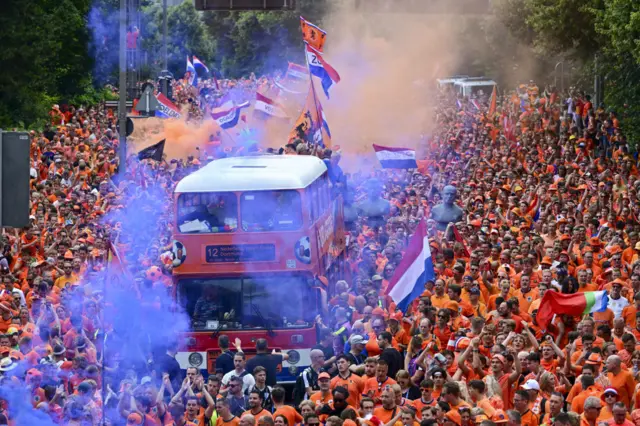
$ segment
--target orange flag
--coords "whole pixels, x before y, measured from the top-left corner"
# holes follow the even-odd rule
[[[497,106],[497,87],[498,86],[494,85],[488,113],[490,120],[495,115]]]
[[[332,143],[330,132],[323,113],[322,107],[318,100],[317,95],[312,84],[310,86],[305,105],[291,131],[289,137],[289,141],[298,138],[303,140],[309,143],[330,148]]]
[[[300,16],[301,28],[303,36],[303,40],[315,49],[322,53],[326,37],[326,32],[320,28],[310,22],[306,20]]]

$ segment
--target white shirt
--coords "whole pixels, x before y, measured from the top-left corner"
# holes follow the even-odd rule
[[[243,381],[243,387],[242,391],[244,393],[249,389],[255,386],[255,380],[253,376],[244,370],[240,373],[237,373],[234,369],[224,375],[222,379],[222,385],[227,386],[230,379],[234,376],[240,376],[245,373],[247,373],[242,377]]]
[[[609,310],[610,308],[613,312],[616,319],[621,317],[622,311],[625,307],[629,305],[629,304],[628,300],[624,297],[621,296],[617,299],[613,299],[610,295],[609,297],[608,304]]]

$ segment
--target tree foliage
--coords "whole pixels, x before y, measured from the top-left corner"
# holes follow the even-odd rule
[[[168,32],[167,43],[168,69],[173,72],[176,76],[184,74],[186,66],[186,57],[194,55],[206,63],[210,63],[215,55],[215,44],[203,21],[201,13],[195,10],[193,2],[187,1],[179,5],[168,8],[167,23]],[[152,77],[157,76],[164,66],[163,48],[163,10],[160,1],[143,8],[141,35],[141,48],[146,52]]]
[[[87,55],[87,46],[89,38],[86,20],[90,5],[90,0],[42,0],[26,2],[22,0],[4,0],[0,5],[0,55],[3,65],[0,74],[0,127],[22,127],[35,125],[46,116],[47,111],[53,103],[72,100],[77,96],[94,93],[91,89],[91,76],[92,62]]]
[[[536,49],[537,55],[557,55],[565,59],[574,59],[580,61],[586,74],[598,73],[605,76],[605,102],[607,107],[619,114],[625,133],[629,136],[632,143],[636,143],[640,137],[640,43],[640,2],[633,0],[494,0],[494,5],[503,22],[515,36],[529,35],[524,40]],[[586,75],[585,81],[592,81],[590,75]]]

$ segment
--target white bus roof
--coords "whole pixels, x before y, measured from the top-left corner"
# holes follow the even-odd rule
[[[177,185],[174,192],[179,193],[253,191],[303,189],[307,187],[327,170],[325,163],[317,157],[308,155],[256,155],[258,156],[234,157],[215,160],[199,170],[183,178]]]
[[[469,78],[469,77],[465,75],[461,75],[459,76],[454,76],[438,79],[436,81],[440,84],[449,84]]]
[[[456,81],[455,85],[467,87],[468,86],[487,86],[494,85],[498,84],[495,81],[491,80],[487,79],[489,80],[470,80]]]

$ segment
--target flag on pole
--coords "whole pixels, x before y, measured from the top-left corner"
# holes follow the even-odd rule
[[[302,94],[305,92],[303,91],[297,91],[285,86],[279,81],[275,81],[274,83],[276,87],[287,93],[294,94]]]
[[[211,115],[214,120],[219,124],[222,129],[227,129],[235,127],[239,122],[241,110],[249,106],[249,102],[245,102],[241,104],[236,105],[233,101],[228,101],[221,106],[212,110]]]
[[[163,154],[165,145],[166,139],[163,139],[157,143],[146,148],[138,152],[138,160],[148,159],[152,159],[156,161],[162,161]]]
[[[477,100],[476,99],[472,99],[470,102],[475,108],[478,112],[479,110],[480,112],[481,108]]]
[[[186,72],[190,73],[189,78],[189,84],[193,86],[197,86],[197,75],[196,70],[193,64],[190,60],[188,56],[187,55]]]
[[[470,253],[465,244],[464,239],[458,230],[456,226],[452,227],[456,242],[458,242],[462,245],[463,251],[463,253],[465,257],[469,257]]]
[[[170,101],[163,93],[159,93],[155,96],[158,102],[158,108],[155,112],[155,117],[166,118],[181,118],[181,113],[177,106]]]
[[[322,87],[328,99],[329,97],[329,90],[332,85],[340,81],[340,77],[337,71],[323,59],[321,53],[310,45],[306,43],[306,58],[310,73],[321,79]]]
[[[565,294],[552,290],[548,290],[542,298],[536,318],[538,324],[542,329],[546,329],[554,315],[565,314],[576,317],[586,315],[595,312],[601,312],[607,310],[608,300],[607,291],[597,291],[569,294]]]
[[[415,150],[407,148],[401,148],[387,147],[373,144],[374,151],[380,163],[383,168],[412,169],[416,169],[417,166]]]
[[[264,120],[274,117],[274,118],[287,119],[289,118],[283,107],[277,102],[271,99],[266,96],[256,92],[256,101],[254,107],[254,117]]]
[[[300,19],[302,32],[304,41],[312,46],[320,52],[322,52],[326,37],[326,32],[320,28],[310,22],[306,20],[301,16]]]
[[[412,301],[419,297],[424,291],[425,282],[435,279],[435,275],[426,228],[426,224],[423,218],[418,225],[415,232],[411,237],[404,256],[395,271],[391,279],[387,288],[387,293],[393,300],[399,309],[405,312],[410,305]]]
[[[490,105],[488,113],[489,117],[491,118],[495,115],[497,107],[497,87],[498,86],[494,85],[492,94],[490,102]]]
[[[302,80],[309,78],[309,72],[306,66],[293,63],[289,63],[289,65],[286,73],[286,77],[291,79]]]
[[[199,69],[203,71],[208,74],[209,74],[209,70],[207,66],[194,55],[193,56],[193,63],[194,69],[198,70]]]
[[[308,93],[305,105],[292,130],[289,137],[290,140],[297,138],[302,139],[309,143],[327,147],[331,147],[331,139],[327,124],[323,117],[322,107],[315,92],[312,84],[310,84]]]

